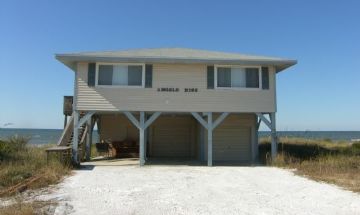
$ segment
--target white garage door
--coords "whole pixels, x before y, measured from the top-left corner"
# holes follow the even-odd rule
[[[213,159],[216,161],[236,161],[247,162],[251,161],[251,127],[225,126],[220,126],[214,130],[213,143]]]

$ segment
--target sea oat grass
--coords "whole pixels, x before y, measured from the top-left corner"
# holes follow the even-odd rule
[[[270,150],[270,144],[268,140],[264,139],[261,141],[260,148],[260,156],[263,162],[270,165],[286,168],[296,169],[296,173],[318,181],[328,182],[356,192],[360,192],[360,143],[355,143],[351,144],[343,142],[333,142],[321,140],[310,140],[295,138],[281,138],[279,141],[279,150],[277,158],[273,160],[269,158]]]
[[[27,141],[24,138],[12,137],[7,140],[1,140],[0,165],[0,195],[11,195],[29,188],[39,188],[58,182],[62,177],[70,172],[70,167],[62,165],[58,159],[51,159],[47,164],[45,149],[50,146],[39,146],[41,147],[27,145]]]

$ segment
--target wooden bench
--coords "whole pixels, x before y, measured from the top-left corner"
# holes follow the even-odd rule
[[[66,164],[70,163],[71,155],[71,147],[69,146],[54,146],[56,147],[52,147],[45,150],[46,151],[47,161],[48,164],[49,160],[49,156],[52,154],[56,154],[58,155],[61,162],[65,164]]]

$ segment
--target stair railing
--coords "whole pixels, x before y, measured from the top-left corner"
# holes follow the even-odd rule
[[[68,145],[71,138],[71,136],[73,132],[74,121],[74,117],[75,116],[71,115],[70,119],[67,124],[63,131],[61,136],[59,140],[58,141],[57,145],[60,146],[66,146]]]

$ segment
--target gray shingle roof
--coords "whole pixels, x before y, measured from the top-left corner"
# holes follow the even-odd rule
[[[73,69],[76,62],[81,61],[106,62],[131,62],[154,63],[187,63],[185,64],[194,63],[217,64],[264,65],[272,65],[276,67],[278,72],[297,63],[296,60],[262,56],[248,55],[243,54],[201,50],[184,48],[154,48],[152,49],[137,49],[117,51],[84,52],[63,54],[56,54],[56,58],[63,63]]]

